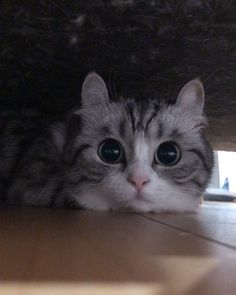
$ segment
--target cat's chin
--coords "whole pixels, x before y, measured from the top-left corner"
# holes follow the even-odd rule
[[[143,196],[144,197],[137,196],[133,199],[129,201],[123,206],[122,206],[118,209],[123,212],[123,211],[127,212],[148,213],[195,213],[198,211],[199,207],[199,199],[186,195],[181,195],[183,199],[179,202],[171,200],[167,202],[165,202],[162,200],[157,201],[157,199],[153,199],[151,200],[146,196],[147,197]],[[178,197],[177,194],[176,197]]]
[[[74,195],[74,198],[78,204],[82,207],[86,209],[102,211],[107,211],[109,210],[125,212],[150,213],[148,212],[159,213],[192,213],[197,211],[199,206],[199,198],[178,192],[176,191],[172,199],[170,195],[164,196],[165,195],[157,196],[153,197],[147,194],[142,195],[137,193],[128,195],[122,198],[119,196],[115,196],[111,194],[105,194],[97,191],[89,190],[85,190],[78,195]]]
[[[194,214],[198,212],[199,208],[199,205],[197,208],[181,209],[172,209],[156,208],[146,205],[142,205],[144,206],[125,207],[121,207],[112,211],[116,211],[128,213],[145,213],[162,214],[160,213],[170,214],[189,213]]]

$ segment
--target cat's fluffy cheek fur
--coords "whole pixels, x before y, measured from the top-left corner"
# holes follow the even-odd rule
[[[91,209],[104,211],[109,209],[118,210],[122,206],[136,197],[137,192],[135,190],[127,181],[122,174],[120,175],[116,175],[112,177],[111,176],[106,178],[106,183],[99,185],[99,187],[92,189],[90,185],[81,187],[78,193],[73,195],[74,199],[83,207],[87,209]]]
[[[143,210],[139,210],[142,211],[165,212],[192,212],[197,210],[199,203],[199,198],[191,193],[184,192],[174,185],[170,184],[170,183],[163,180],[159,179],[153,186],[152,188],[148,188],[144,189],[145,198],[149,201],[150,199],[150,208],[146,210],[145,209],[146,206],[144,206]],[[138,203],[136,204],[131,202],[131,206],[136,210],[138,209],[137,207]],[[184,203],[184,208],[183,206]]]

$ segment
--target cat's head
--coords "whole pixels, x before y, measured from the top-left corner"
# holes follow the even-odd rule
[[[203,86],[199,80],[193,80],[184,86],[180,92],[175,104],[167,104],[152,100],[138,102],[133,99],[122,98],[115,102],[110,101],[105,83],[100,76],[95,73],[90,73],[84,81],[82,91],[82,108],[75,112],[74,116],[80,123],[80,130],[73,143],[73,163],[72,182],[76,183],[73,196],[85,208],[102,210],[113,209],[125,209],[137,211],[154,211],[158,212],[169,211],[179,212],[195,210],[198,206],[200,197],[210,178],[213,162],[211,149],[203,134],[203,129],[206,123],[203,115],[204,97]]]

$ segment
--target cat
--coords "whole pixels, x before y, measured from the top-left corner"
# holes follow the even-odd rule
[[[1,114],[0,164],[1,197],[9,204],[36,206],[65,206],[97,210],[125,210],[137,212],[177,212],[196,211],[199,204],[200,198],[210,179],[213,165],[213,150],[204,135],[206,120],[203,114],[204,100],[204,90],[202,84],[199,80],[192,80],[183,87],[179,94],[175,103],[166,103],[152,99],[144,101],[137,101],[132,98],[127,99],[121,98],[115,101],[110,100],[105,82],[97,73],[93,72],[88,74],[82,85],[81,106],[58,121],[52,121],[45,119],[42,115],[28,110],[16,113],[12,112]]]

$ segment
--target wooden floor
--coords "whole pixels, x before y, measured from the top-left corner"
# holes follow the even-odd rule
[[[206,203],[197,214],[171,215],[108,213],[72,210],[29,208],[0,208],[0,295],[47,295],[51,294],[62,295],[91,295],[95,294],[104,295],[149,295],[196,294],[201,295],[218,294],[227,295],[236,294],[236,204],[214,204]]]

